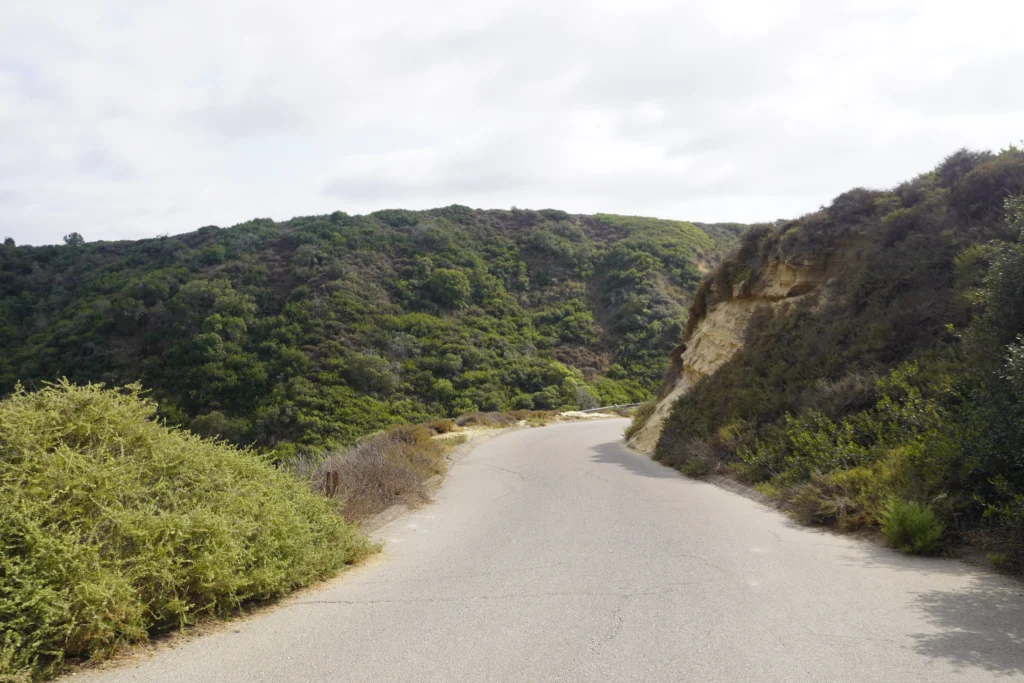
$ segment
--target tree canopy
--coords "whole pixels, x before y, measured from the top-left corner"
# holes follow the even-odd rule
[[[684,329],[685,311],[705,264],[714,262],[735,241],[742,225],[695,226],[691,223],[609,215],[577,216],[554,210],[479,211],[456,205],[428,211],[387,210],[359,217],[340,212],[279,222],[260,218],[225,229],[209,225],[191,233],[130,242],[86,242],[75,232],[61,246],[0,248],[0,392],[65,376],[75,382],[142,383],[158,401],[163,418],[199,433],[280,451],[341,445],[393,423],[484,410],[573,407],[637,401],[650,397],[667,364],[667,353]]]

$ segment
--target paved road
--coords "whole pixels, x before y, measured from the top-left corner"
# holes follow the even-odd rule
[[[950,561],[909,558],[870,544],[798,527],[782,516],[740,496],[683,477],[621,447],[622,419],[511,432],[483,445],[456,465],[435,503],[382,529],[386,556],[276,610],[117,670],[76,676],[77,680],[166,682],[473,681],[814,681],[965,681],[1024,680],[1024,586]]]

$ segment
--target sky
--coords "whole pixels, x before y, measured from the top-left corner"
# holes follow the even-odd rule
[[[457,203],[482,208],[557,208],[577,213],[610,212],[699,221],[764,221],[803,215],[853,186],[888,188],[929,169],[960,147],[997,150],[1024,140],[1024,3],[1017,0],[771,0],[539,0],[292,0],[288,1],[0,0],[0,234],[23,244],[54,244],[73,230],[89,241],[151,237],[265,217],[277,220],[342,210],[355,215],[385,208],[429,208]]]

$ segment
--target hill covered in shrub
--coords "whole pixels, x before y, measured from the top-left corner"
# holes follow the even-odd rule
[[[830,206],[796,220],[750,227],[735,254],[717,266],[696,295],[684,343],[694,343],[706,321],[728,309],[751,312],[740,349],[712,373],[699,379],[675,402],[661,432],[654,456],[691,473],[731,472],[778,498],[804,521],[853,528],[880,526],[898,547],[936,550],[938,533],[951,540],[982,536],[996,562],[1024,567],[1024,357],[1024,152],[1013,147],[996,154],[958,151],[933,170],[888,191],[856,189],[839,196]],[[916,525],[918,538],[907,540],[907,528]],[[684,372],[677,362],[670,384]],[[687,358],[684,345],[676,358]]]
[[[130,242],[86,242],[76,233],[59,246],[19,247],[8,241],[0,249],[0,392],[10,392],[18,380],[31,385],[65,376],[74,382],[141,383],[158,399],[162,416],[197,433],[289,452],[350,444],[359,436],[402,421],[418,422],[473,410],[545,409],[631,402],[648,398],[665,370],[667,352],[682,333],[687,307],[703,271],[733,244],[742,227],[734,224],[706,225],[613,215],[577,216],[558,211],[480,211],[454,206],[423,212],[391,210],[358,217],[339,212],[278,223],[264,218],[225,229],[210,226],[189,234]]]
[[[0,680],[33,680],[58,671],[65,660],[105,656],[122,646],[206,617],[227,615],[247,601],[269,599],[321,579],[372,551],[364,535],[341,519],[336,505],[311,491],[308,485],[251,453],[154,422],[155,404],[139,395],[138,386],[117,390],[59,384],[31,393],[19,389],[0,403]]]

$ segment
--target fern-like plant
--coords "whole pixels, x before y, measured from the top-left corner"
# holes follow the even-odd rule
[[[888,499],[879,516],[882,532],[893,546],[907,553],[927,555],[939,552],[942,548],[942,539],[945,529],[930,507],[893,496]]]

